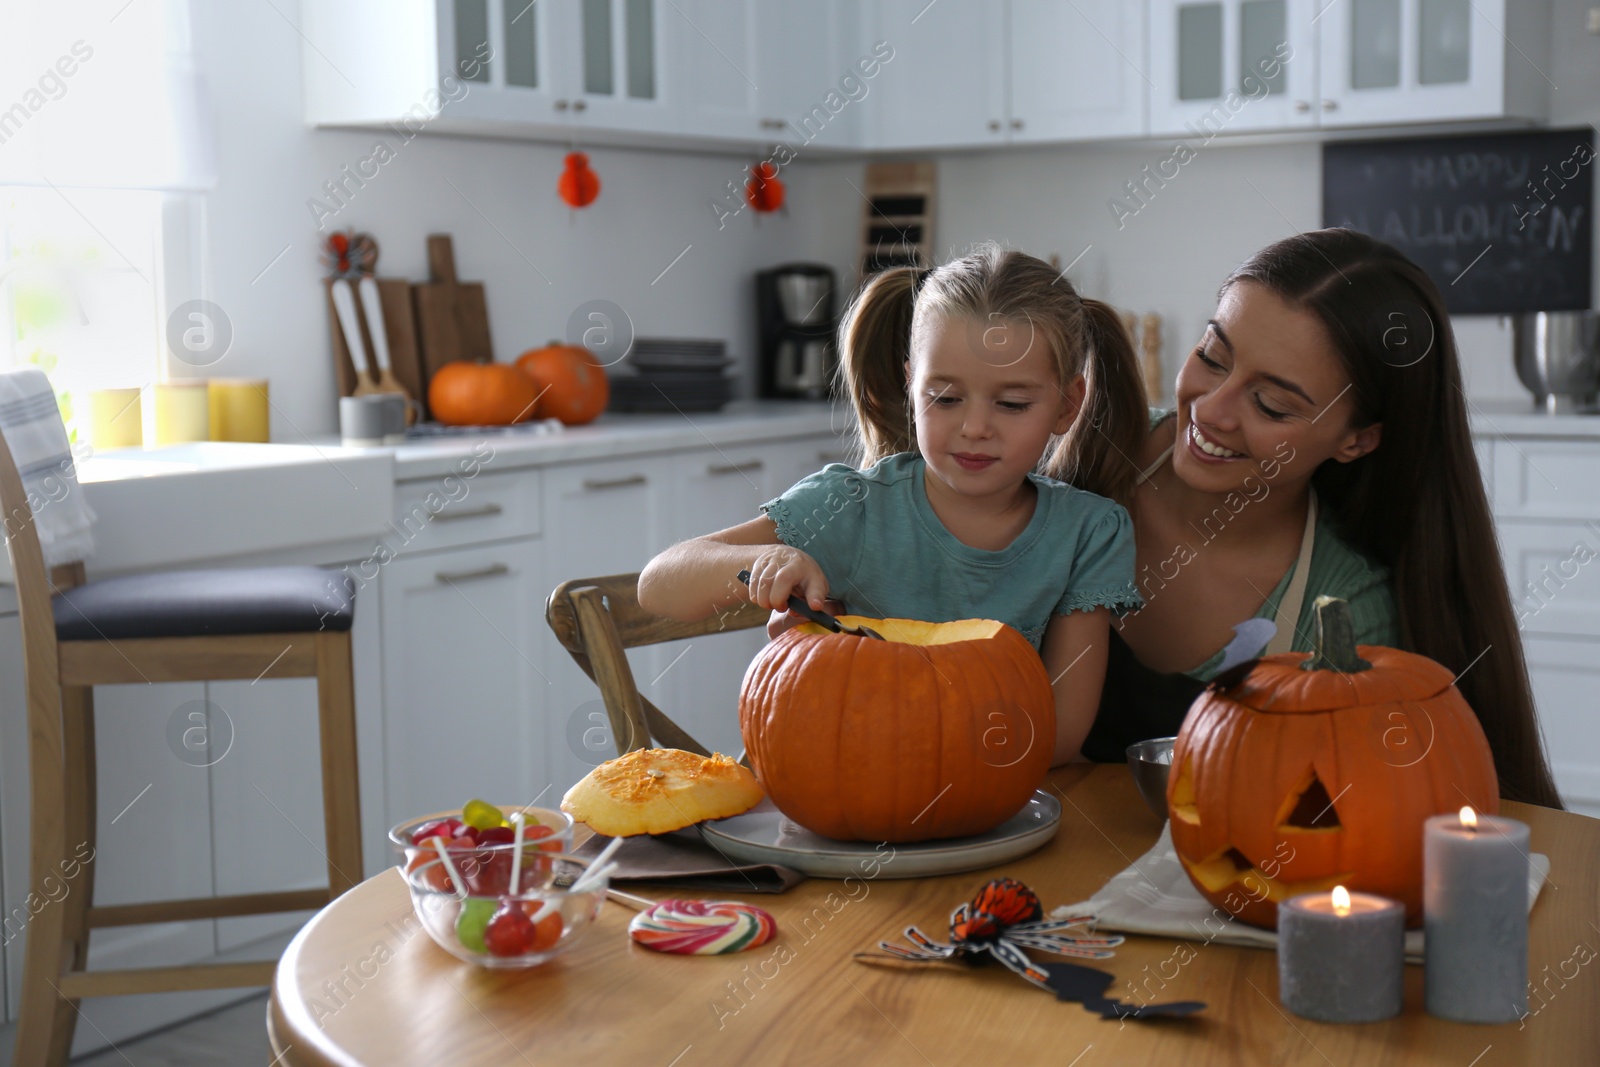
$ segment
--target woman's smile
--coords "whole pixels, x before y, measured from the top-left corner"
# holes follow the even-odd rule
[[[1206,437],[1192,421],[1189,426],[1188,445],[1190,451],[1200,462],[1213,463],[1223,463],[1248,458],[1245,453],[1229,449]]]

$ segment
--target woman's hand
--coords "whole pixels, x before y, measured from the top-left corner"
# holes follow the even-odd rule
[[[813,608],[822,608],[827,599],[827,580],[817,562],[805,552],[786,545],[778,544],[762,549],[749,566],[750,575],[749,590],[750,600],[757,605],[775,611],[786,611],[790,595],[799,595]]]

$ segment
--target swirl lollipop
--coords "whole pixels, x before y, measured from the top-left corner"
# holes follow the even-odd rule
[[[630,938],[646,947],[659,952],[704,955],[730,953],[754,948],[769,941],[776,933],[776,922],[771,914],[760,908],[733,901],[714,901],[667,899],[637,913],[629,923]]]

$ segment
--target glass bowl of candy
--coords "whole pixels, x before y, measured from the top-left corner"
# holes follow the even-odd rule
[[[477,889],[466,885],[464,877],[459,888],[440,857],[420,863],[405,872],[415,914],[434,942],[458,959],[492,969],[532,968],[562,954],[579,941],[598,916],[604,902],[609,879],[605,873],[585,879],[588,860],[567,854],[550,854],[547,864],[555,870],[555,878],[519,870],[515,892],[509,879],[496,884],[480,883]]]
[[[438,837],[469,876],[475,879],[481,867],[503,868],[502,875],[508,875],[516,828],[509,815],[520,814],[523,822],[524,855],[531,858],[533,853],[551,854],[571,851],[574,820],[567,814],[555,809],[525,805],[496,806],[474,798],[460,810],[436,813],[402,822],[389,831],[390,844],[403,856],[399,864],[408,871],[438,856],[431,839]],[[539,860],[529,862],[530,870],[552,871],[550,863]]]

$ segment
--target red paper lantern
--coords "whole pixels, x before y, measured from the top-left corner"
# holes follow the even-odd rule
[[[558,181],[558,192],[562,199],[574,208],[582,208],[593,202],[600,193],[600,181],[596,173],[589,168],[587,155],[580,152],[571,152],[565,158],[565,168]]]
[[[745,192],[747,203],[758,213],[769,213],[779,210],[783,205],[785,197],[785,186],[777,177],[777,168],[770,162],[763,162],[750,167],[751,179],[746,183]]]

